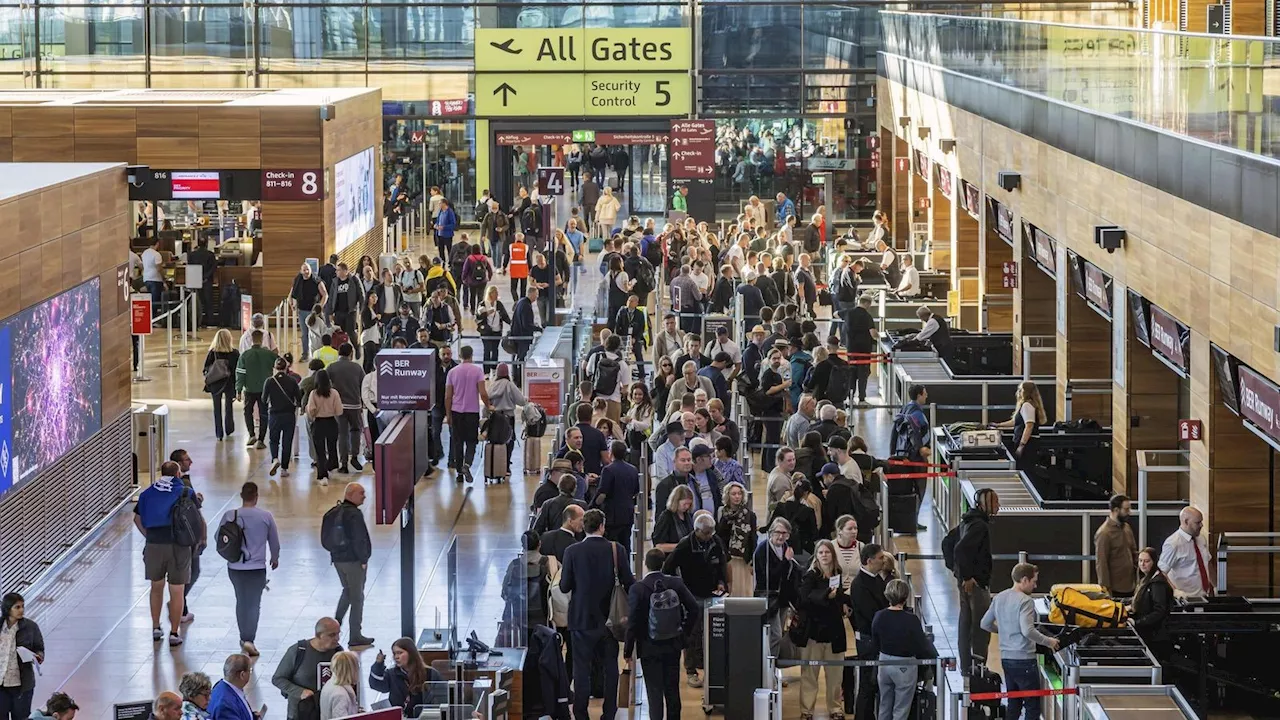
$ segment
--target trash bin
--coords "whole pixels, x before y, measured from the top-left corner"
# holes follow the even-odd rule
[[[135,486],[139,485],[142,477],[147,476],[149,483],[157,477],[160,466],[168,457],[167,442],[169,407],[163,404],[154,404],[133,406],[133,450],[135,470],[134,477]]]

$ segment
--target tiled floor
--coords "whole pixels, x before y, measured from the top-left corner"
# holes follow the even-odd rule
[[[191,596],[196,621],[185,629],[186,644],[174,649],[151,641],[146,582],[142,574],[142,537],[134,530],[129,512],[121,512],[82,550],[42,582],[28,598],[27,614],[42,625],[48,655],[36,691],[37,706],[55,689],[70,693],[81,706],[80,718],[95,720],[109,717],[113,703],[149,698],[164,689],[174,690],[183,672],[200,669],[216,680],[227,653],[238,652],[233,593],[225,572],[225,563],[212,549],[204,553],[202,575]],[[238,506],[238,487],[248,479],[260,483],[262,507],[274,512],[280,527],[283,548],[280,569],[271,573],[257,645],[262,653],[248,694],[254,704],[268,703],[271,718],[284,718],[284,700],[269,681],[283,651],[296,641],[310,636],[317,618],[333,613],[340,588],[318,539],[320,516],[343,495],[341,481],[322,489],[312,479],[304,442],[301,471],[288,478],[268,478],[269,452],[244,448],[242,417],[230,442],[213,441],[209,399],[200,392],[203,351],[180,357],[176,369],[159,368],[164,349],[153,339],[147,371],[154,381],[133,386],[135,402],[165,402],[171,409],[169,448],[186,448],[194,459],[193,482],[205,495],[206,515],[214,525],[224,510]],[[439,470],[417,486],[416,577],[417,627],[433,626],[437,607],[443,612],[446,598],[446,567],[440,556],[453,534],[459,536],[459,580],[460,635],[474,629],[483,638],[491,638],[503,610],[499,590],[506,565],[515,554],[536,480],[516,471],[509,485],[459,487],[447,473]],[[368,572],[365,630],[384,651],[399,634],[399,536],[397,527],[371,527],[375,549]],[[956,603],[939,563],[915,563],[908,569],[924,582],[928,599],[927,618],[943,618],[934,624],[940,652],[949,653]],[[878,451],[887,445],[889,414],[882,409],[855,412],[854,425]],[[918,538],[922,546],[935,549],[941,534],[935,526]],[[700,692],[685,688],[687,715],[697,712]],[[797,715],[794,682],[787,695],[788,718]],[[348,479],[369,485],[373,475],[367,470]],[[898,549],[914,550],[915,539],[902,538]],[[361,652],[364,664],[372,663],[375,650]],[[206,330],[194,347],[201,348],[212,336]]]

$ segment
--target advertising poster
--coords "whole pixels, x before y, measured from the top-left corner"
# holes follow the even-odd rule
[[[12,412],[13,396],[11,364],[11,332],[9,327],[0,325],[0,496],[15,484],[16,465],[13,450],[13,417]]]
[[[1069,275],[1065,273],[1056,273],[1057,311],[1056,323],[1057,333],[1064,336],[1067,334],[1066,307],[1067,309]],[[1057,246],[1054,268],[1064,267],[1066,263],[1066,246]]]
[[[378,193],[375,169],[375,150],[371,147],[338,162],[334,169],[334,196],[336,239],[336,250],[340,251],[373,228]]]
[[[378,406],[380,410],[408,411],[433,409],[435,349],[384,349],[377,354],[377,376]]]
[[[241,294],[241,329],[246,330],[251,327],[253,310],[252,296],[247,294]]]
[[[1114,283],[1112,287],[1114,302],[1113,307],[1121,307],[1121,312],[1112,312],[1112,325],[1113,335],[1112,342],[1113,364],[1113,380],[1118,387],[1124,388],[1126,383],[1125,374],[1127,329],[1128,313],[1124,311],[1126,288],[1118,283]]]

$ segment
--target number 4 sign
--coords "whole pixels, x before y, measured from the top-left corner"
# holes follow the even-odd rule
[[[540,167],[538,170],[538,190],[540,195],[549,196],[560,196],[564,194],[565,188],[564,178],[566,170],[562,167]]]

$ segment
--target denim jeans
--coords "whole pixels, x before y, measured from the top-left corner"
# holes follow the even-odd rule
[[[311,313],[307,310],[298,309],[299,326],[304,330],[299,334],[301,335],[302,355],[301,359],[305,361],[309,359],[310,355],[310,332],[307,331],[307,321]]]
[[[267,584],[267,573],[266,569],[254,570],[242,570],[228,569],[229,578],[235,592],[235,614],[241,642],[255,643],[261,609],[261,598]]]
[[[225,390],[212,393],[215,436],[220,439],[235,433],[235,426],[233,410],[233,404],[235,395],[233,387],[229,385]]]
[[[1039,689],[1038,666],[1037,659],[1005,659],[1001,662],[1004,675],[1005,685],[1008,692]],[[1007,705],[1006,720],[1018,720],[1025,707],[1025,720],[1039,720],[1041,713],[1041,701],[1037,696],[1028,698],[1008,698]]]
[[[288,470],[292,453],[293,441],[297,422],[295,414],[270,413],[268,417],[269,447],[273,461],[279,460],[283,469]]]

